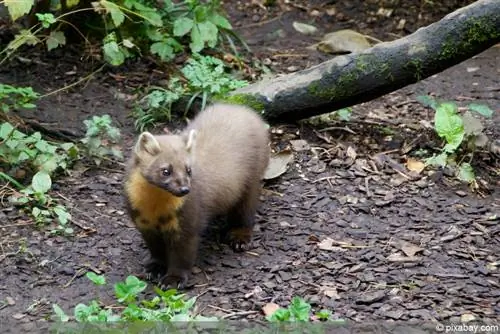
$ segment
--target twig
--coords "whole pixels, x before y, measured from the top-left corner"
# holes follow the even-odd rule
[[[80,268],[73,276],[64,286],[63,284],[63,288],[67,288],[75,279],[85,271],[85,268]]]
[[[281,12],[280,15],[277,16],[271,19],[255,23],[240,27],[240,29],[245,30],[249,28],[256,27],[258,27],[264,25],[268,23],[270,23],[276,20],[279,20],[283,14]]]
[[[105,66],[105,64],[103,64],[103,65],[93,72],[71,84],[63,87],[61,88],[48,93],[40,96],[40,98],[42,98],[47,97],[51,95],[56,94],[63,91],[73,87],[79,84],[84,81],[88,81],[93,76],[97,73],[101,71]]]
[[[256,314],[260,312],[258,311],[248,311],[233,309],[229,310],[225,309],[212,305],[208,305],[206,306],[217,310],[219,310],[228,313],[220,318],[223,319],[229,318],[234,316],[238,316],[245,315]]]
[[[225,319],[236,316],[242,316],[246,315],[255,314],[259,313],[259,311],[243,311],[239,312],[236,312],[227,314],[221,317],[221,319]]]
[[[350,133],[356,135],[357,133],[346,126],[345,127],[341,127],[331,126],[333,127],[329,127],[318,130],[318,132],[324,132],[332,130],[342,130]]]
[[[1,225],[2,228],[7,227],[14,227],[21,226],[32,225],[36,223],[32,221],[30,221],[32,222],[28,221],[27,222],[12,224],[5,225]]]

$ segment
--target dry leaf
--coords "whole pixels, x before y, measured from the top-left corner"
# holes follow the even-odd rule
[[[413,244],[409,243],[405,243],[401,248],[402,251],[409,257],[414,257],[416,253],[423,251],[424,249]]]
[[[461,318],[461,323],[464,323],[476,320],[476,318],[473,314],[467,313],[463,314],[462,313],[460,320]]]
[[[293,160],[293,153],[289,150],[285,150],[271,156],[269,164],[264,175],[264,179],[267,180],[275,178],[281,175],[287,171],[289,163]]]
[[[355,160],[357,156],[357,154],[355,150],[352,146],[349,146],[346,151],[346,153],[347,157],[353,160]]]
[[[419,260],[419,258],[415,257],[408,257],[403,255],[399,253],[393,253],[387,257],[387,260],[391,262],[414,262]]]
[[[269,316],[273,314],[276,310],[280,309],[280,306],[274,303],[268,303],[262,307],[262,312],[263,310],[264,315]]]
[[[321,286],[321,290],[323,294],[330,298],[335,299],[335,300],[340,299],[340,297],[337,292],[337,290],[335,287],[325,286]]]
[[[305,151],[310,149],[310,147],[307,141],[301,139],[299,140],[291,140],[290,143],[294,151],[298,152],[301,151]]]
[[[406,164],[406,168],[407,166],[408,170],[420,173],[424,170],[426,164],[419,160],[411,158],[408,158]]]
[[[333,247],[333,242],[334,240],[330,238],[326,238],[317,244],[319,249],[326,250],[331,250],[335,247]]]
[[[317,28],[311,25],[298,22],[294,21],[292,24],[295,30],[305,35],[312,35],[316,33],[317,32]]]
[[[334,32],[326,34],[320,42],[316,44],[309,47],[309,48],[316,49],[325,53],[336,54],[349,53],[356,52],[360,52],[371,47],[369,40],[377,40],[369,36],[364,35],[349,29],[345,29]]]

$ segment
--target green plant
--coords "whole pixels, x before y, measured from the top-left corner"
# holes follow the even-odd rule
[[[31,184],[25,187],[11,176],[1,172],[0,177],[14,185],[20,191],[13,194],[10,199],[13,203],[27,209],[37,225],[45,225],[54,221],[58,223],[52,231],[54,233],[63,233],[70,234],[74,231],[68,226],[71,216],[64,207],[58,204],[47,193],[52,185],[51,176],[58,170],[66,170],[71,162],[78,157],[78,151],[75,145],[70,143],[55,145],[43,140],[39,131],[29,136],[17,130],[9,122],[5,122],[0,125],[0,163],[14,171],[22,171],[22,175],[35,172],[31,179]]]
[[[429,107],[435,110],[434,121],[435,130],[438,136],[444,139],[446,143],[439,154],[434,155],[426,160],[426,164],[430,165],[443,167],[447,166],[455,169],[455,174],[457,178],[463,181],[471,183],[475,183],[475,178],[474,171],[470,163],[476,148],[484,146],[488,141],[488,139],[483,132],[483,126],[480,120],[471,115],[473,111],[484,117],[490,118],[494,111],[487,106],[473,103],[468,105],[465,113],[461,115],[456,104],[452,102],[444,101],[439,101],[429,96],[420,96],[416,99],[425,106]],[[468,161],[456,161],[459,153],[461,148],[463,154],[469,156]]]
[[[155,86],[150,87],[147,94],[137,102],[134,108],[135,128],[142,132],[147,127],[152,125],[156,122],[162,120],[171,121],[171,111],[173,103],[177,102],[186,93],[186,89],[178,77],[174,77],[169,82],[167,88]]]
[[[312,317],[311,310],[312,308],[310,304],[303,299],[297,296],[292,298],[290,305],[286,308],[280,308],[271,314],[265,317],[269,322],[309,322]],[[314,319],[315,318],[321,321],[333,321],[337,323],[342,323],[345,321],[343,319],[333,320],[331,311],[327,310],[321,310],[314,314]]]
[[[184,294],[180,294],[174,289],[164,291],[155,287],[154,291],[157,294],[151,299],[140,299],[139,296],[146,288],[147,284],[134,276],[128,276],[124,282],[119,282],[114,285],[115,296],[121,307],[104,307],[96,300],[92,300],[88,305],[81,303],[75,306],[73,318],[78,322],[93,322],[97,321],[104,322],[147,321],[163,321],[167,322],[182,321],[216,321],[217,319],[212,317],[194,316],[191,312],[197,298],[186,299]],[[53,304],[53,310],[57,318],[64,323],[72,319],[56,304]],[[104,286],[106,282],[104,276],[96,275],[92,273],[87,273],[87,277],[97,285]],[[116,313],[112,310],[119,310]]]
[[[232,30],[231,24],[221,13],[221,5],[219,0],[202,1],[196,0],[187,0],[174,3],[170,0],[159,2],[148,0],[101,0],[93,2],[81,0],[70,1],[53,0],[47,8],[35,6],[35,17],[39,23],[28,29],[20,29],[4,51],[0,53],[4,55],[4,61],[22,46],[44,43],[49,51],[66,44],[67,28],[75,29],[82,37],[93,34],[98,36],[104,33],[102,48],[104,59],[112,65],[120,65],[127,59],[143,53],[150,53],[167,62],[173,59],[176,54],[184,50],[183,43],[187,44],[192,52],[200,52],[207,47],[214,48],[224,36],[236,54],[234,37],[245,45]],[[27,15],[34,5],[34,1],[6,1],[6,5],[13,21]],[[83,13],[97,22],[85,25],[75,18]],[[99,29],[89,30],[89,27],[104,27],[104,32]],[[98,13],[95,17],[90,15]]]
[[[23,109],[21,108],[30,109],[35,107],[35,105],[33,102],[39,98],[39,94],[33,91],[32,87],[15,87],[10,85],[4,84],[0,84],[0,110],[7,114],[10,110]]]
[[[205,106],[208,98],[216,98],[224,95],[235,89],[246,86],[249,82],[242,80],[236,80],[225,72],[225,66],[224,62],[217,58],[209,56],[204,56],[194,53],[192,58],[188,59],[187,63],[181,70],[184,76],[187,80],[188,94],[192,95],[185,109],[188,110],[193,102],[198,96],[202,95],[202,110]]]
[[[171,78],[168,84],[167,88],[157,87],[151,87],[146,95],[136,103],[134,110],[134,115],[136,119],[135,125],[138,130],[142,131],[145,127],[150,126],[156,122],[163,121],[171,119],[171,109],[173,104],[185,97],[189,97],[185,110],[185,114],[189,110],[196,98],[202,98],[201,108],[203,109],[207,104],[207,100],[223,96],[237,88],[243,87],[249,83],[243,80],[236,80],[226,73],[226,67],[223,61],[217,58],[209,56],[202,56],[198,54],[194,54],[192,58],[188,59],[186,64],[181,70],[185,80],[182,80],[178,77]]]
[[[119,129],[113,126],[111,117],[107,114],[102,116],[94,116],[90,119],[84,121],[86,128],[86,132],[85,136],[81,141],[85,146],[87,156],[93,158],[94,162],[98,165],[109,156],[119,159],[124,159],[121,151],[117,145],[120,139],[120,133]]]

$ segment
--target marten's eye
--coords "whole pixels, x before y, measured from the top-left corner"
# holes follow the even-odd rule
[[[169,169],[170,168],[166,168],[162,169],[162,175],[165,176],[169,176],[171,173]]]
[[[191,175],[192,171],[190,166],[186,166],[186,172],[190,177]]]

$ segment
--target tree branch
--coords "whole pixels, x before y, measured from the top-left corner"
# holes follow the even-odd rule
[[[487,49],[500,41],[500,0],[479,0],[448,15],[441,20],[400,39],[390,42],[381,43],[360,53],[338,56],[330,60],[305,70],[259,82],[235,91],[226,99],[231,102],[242,103],[262,112],[267,121],[294,121],[368,101],[426,78],[461,62]]]

